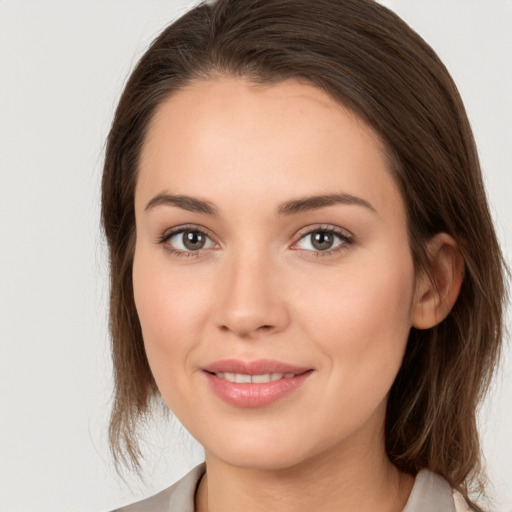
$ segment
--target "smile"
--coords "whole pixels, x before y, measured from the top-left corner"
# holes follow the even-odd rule
[[[297,375],[293,373],[271,373],[256,375],[243,374],[239,373],[220,372],[215,374],[219,378],[224,379],[230,382],[235,383],[266,383],[276,381],[284,378],[287,379],[292,378]]]
[[[300,388],[314,372],[312,368],[300,367],[277,361],[267,360],[245,361],[229,359],[215,362],[202,368],[210,389],[219,398],[224,402],[239,408],[254,408],[263,407],[292,394]]]

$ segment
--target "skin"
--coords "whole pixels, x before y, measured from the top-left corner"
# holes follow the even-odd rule
[[[455,244],[446,234],[431,241],[432,271],[437,288],[423,275],[416,275],[409,246],[404,203],[388,167],[384,148],[378,136],[362,121],[319,89],[292,80],[269,86],[255,85],[242,78],[220,77],[214,80],[195,82],[162,103],[152,121],[141,157],[135,200],[137,237],[133,269],[134,293],[149,362],[162,397],[191,434],[204,446],[208,469],[196,496],[196,510],[399,511],[404,507],[413,484],[412,477],[400,473],[385,456],[383,427],[388,392],[401,364],[411,326],[426,329],[444,318],[456,298],[463,274]],[[222,401],[210,390],[201,367],[224,358],[273,359],[314,369],[312,374],[301,388],[269,405],[252,409],[237,408]],[[279,206],[292,200],[340,192],[364,200],[367,204],[335,204],[284,215],[278,213]],[[147,205],[160,194],[186,195],[210,202],[217,210],[216,216],[171,204]],[[161,242],[170,229],[185,225],[206,233],[206,244],[198,251],[185,247],[181,234]],[[351,242],[334,236],[332,249],[316,251],[308,231],[315,229],[336,229]]]

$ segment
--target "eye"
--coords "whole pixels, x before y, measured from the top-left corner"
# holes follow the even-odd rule
[[[341,249],[348,244],[353,244],[353,238],[340,230],[330,228],[317,228],[304,233],[294,247],[302,250],[313,251],[317,253],[331,253]]]
[[[196,228],[178,228],[180,229],[165,234],[159,242],[165,245],[167,250],[178,255],[190,255],[190,253],[212,248],[216,245],[209,236],[204,232]]]

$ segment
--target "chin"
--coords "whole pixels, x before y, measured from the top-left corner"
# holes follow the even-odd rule
[[[259,470],[282,470],[297,466],[313,457],[321,448],[317,446],[309,446],[305,440],[315,439],[310,434],[295,432],[295,435],[290,435],[290,429],[281,429],[277,432],[260,430],[259,431],[229,432],[229,435],[212,438],[210,435],[207,441],[199,439],[199,441],[204,447],[207,459],[209,455],[231,466],[248,469]]]
[[[251,449],[244,447],[239,449],[235,446],[217,453],[211,453],[215,457],[221,459],[224,463],[234,467],[253,470],[277,471],[291,468],[300,464],[305,459],[304,455],[296,451],[278,450],[278,451],[268,447],[264,449],[255,447]],[[206,453],[208,460],[208,451]]]

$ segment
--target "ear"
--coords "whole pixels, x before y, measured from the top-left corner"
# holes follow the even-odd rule
[[[412,326],[418,329],[428,329],[438,324],[448,316],[458,297],[464,276],[464,261],[458,246],[454,239],[446,233],[438,233],[427,242],[427,251],[429,258],[429,272],[423,271],[417,278],[412,314]]]

